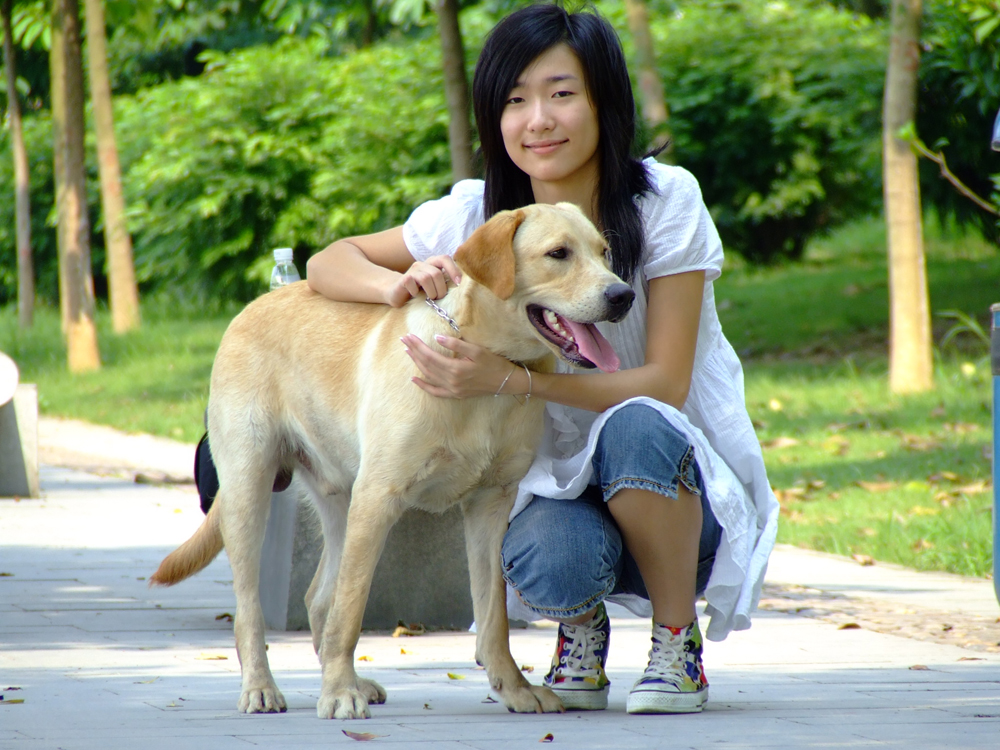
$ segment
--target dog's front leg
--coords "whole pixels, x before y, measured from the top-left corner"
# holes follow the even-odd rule
[[[501,575],[501,548],[513,499],[509,494],[513,489],[487,488],[463,502],[466,543],[474,610],[477,626],[477,657],[486,669],[491,688],[497,693],[508,709],[513,712],[560,712],[564,710],[557,696],[548,687],[531,685],[518,668],[510,652],[508,623],[506,607],[506,584]]]
[[[358,491],[358,481],[348,514],[346,534],[336,586],[336,595],[324,628],[319,654],[323,672],[322,692],[316,709],[320,718],[356,719],[370,717],[369,703],[384,703],[387,694],[378,683],[358,676],[354,668],[354,657],[372,579],[389,530],[401,514],[398,503],[369,491]]]

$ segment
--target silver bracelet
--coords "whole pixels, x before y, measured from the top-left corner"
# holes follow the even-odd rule
[[[499,396],[502,390],[512,375],[516,370],[517,365],[513,365],[511,372],[504,378],[498,389],[494,395],[495,398]]]
[[[525,395],[525,399],[522,403],[518,398],[516,394],[510,394],[520,405],[524,406],[530,401],[532,388],[532,378],[530,370],[523,364],[519,365],[524,368],[527,375],[529,384],[528,391]]]

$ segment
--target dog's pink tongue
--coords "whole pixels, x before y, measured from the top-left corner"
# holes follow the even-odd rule
[[[612,346],[593,324],[582,324],[566,319],[562,319],[571,330],[581,355],[605,372],[616,372],[620,366],[620,361]]]

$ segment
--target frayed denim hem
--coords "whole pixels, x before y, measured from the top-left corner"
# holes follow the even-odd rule
[[[645,478],[635,477],[620,477],[602,489],[604,501],[608,502],[620,489],[640,489],[653,492],[674,500],[678,498],[678,483],[682,484],[694,497],[701,497],[702,492],[698,484],[695,471],[694,454],[693,448],[689,447],[685,452],[680,464],[679,471],[668,486],[657,481]]]
[[[565,608],[548,608],[538,607],[527,601],[511,580],[504,573],[503,578],[512,588],[520,600],[528,609],[542,617],[557,620],[571,619],[591,611],[613,591],[617,583],[616,579],[612,575],[610,583],[605,589],[576,606]]]

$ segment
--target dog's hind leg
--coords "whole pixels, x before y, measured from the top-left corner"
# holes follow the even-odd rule
[[[242,688],[238,706],[239,712],[250,713],[285,712],[286,702],[276,685],[268,664],[265,643],[265,626],[259,591],[261,555],[269,509],[273,472],[253,476],[242,475],[234,480],[231,476],[224,476],[217,501],[221,512],[221,528],[233,574],[233,586],[237,604],[234,625],[237,650],[242,670]]]
[[[381,491],[366,490],[360,478],[356,483],[348,514],[346,532],[336,587],[336,603],[330,610],[323,632],[319,653],[323,672],[322,692],[317,707],[317,715],[321,718],[353,719],[370,717],[369,703],[384,703],[387,694],[377,682],[357,676],[354,666],[354,655],[375,569],[389,531],[402,512],[399,502],[385,497]]]
[[[518,668],[510,652],[506,599],[506,584],[501,575],[501,548],[513,499],[508,494],[516,488],[482,488],[463,501],[466,544],[477,634],[476,657],[486,669],[491,687],[511,712],[560,712],[564,709],[557,696],[548,687],[531,685]]]

